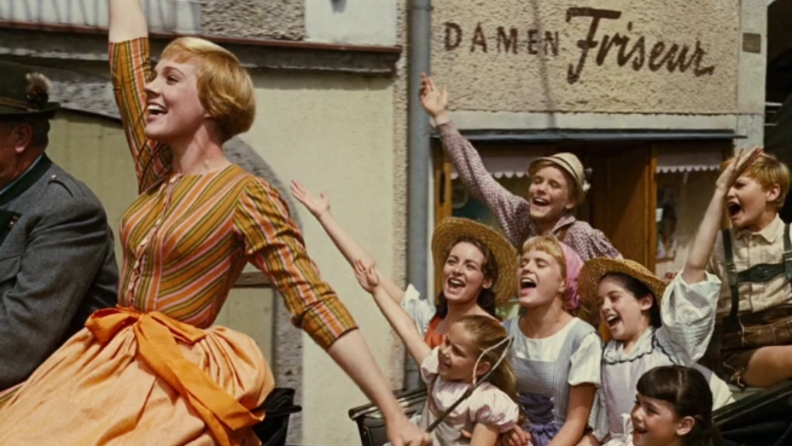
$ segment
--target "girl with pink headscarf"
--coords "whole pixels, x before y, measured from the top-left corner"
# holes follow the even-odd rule
[[[575,251],[552,236],[537,236],[526,241],[523,245],[517,275],[519,289],[518,298],[521,309],[520,316],[505,322],[504,326],[513,338],[510,357],[516,377],[518,400],[529,421],[524,426],[516,428],[504,439],[507,445],[525,445],[529,439],[533,446],[575,446],[580,440],[597,415],[591,413],[600,379],[601,340],[595,328],[572,314],[581,304],[577,296],[577,278],[583,262]]]

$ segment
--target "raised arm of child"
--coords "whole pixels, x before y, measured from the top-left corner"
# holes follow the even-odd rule
[[[687,261],[682,272],[682,278],[686,283],[691,284],[703,281],[706,277],[705,272],[706,266],[712,254],[720,228],[727,194],[736,181],[747,167],[763,153],[761,147],[750,151],[741,149],[733,160],[723,171],[716,182],[715,191],[697,232],[696,237],[691,246]]]
[[[367,265],[376,265],[375,259],[341,226],[331,213],[329,198],[326,193],[322,192],[319,197],[312,194],[298,181],[294,180],[291,183],[291,193],[298,201],[306,207],[322,226],[336,246],[354,269],[356,260],[361,260]],[[390,277],[383,274],[377,270],[381,284],[389,296],[399,304],[404,299],[404,291],[397,286]]]
[[[392,327],[397,333],[418,365],[420,366],[431,353],[431,349],[420,334],[414,322],[407,312],[385,291],[375,266],[371,264],[367,265],[359,259],[354,262],[355,275],[362,288],[372,294],[376,303]]]

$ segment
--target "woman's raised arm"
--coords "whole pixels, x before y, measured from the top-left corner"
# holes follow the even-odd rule
[[[146,20],[142,7],[139,0],[109,0],[109,41],[114,43],[137,39],[143,37],[148,37],[148,32]]]
[[[110,17],[109,22],[109,60],[114,93],[121,117],[129,148],[135,164],[140,194],[169,174],[171,153],[167,146],[147,138],[145,133],[146,117],[146,97],[145,88],[152,74],[149,60],[150,55],[146,20],[139,0],[109,0]]]

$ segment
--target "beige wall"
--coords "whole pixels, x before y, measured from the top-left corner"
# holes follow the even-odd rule
[[[395,0],[370,0],[363,2],[340,0],[333,1],[321,0],[305,0],[305,28],[306,40],[326,42],[339,42],[360,44],[395,45],[397,37],[397,5]]]
[[[640,0],[565,0],[553,1],[497,0],[488,2],[451,0],[436,0],[433,4],[432,70],[440,82],[449,84],[453,109],[477,111],[536,112],[554,111],[569,112],[733,114],[738,112],[737,100],[740,2],[725,0],[700,1],[678,0],[651,2]],[[613,18],[602,18],[593,38],[597,43],[584,58],[579,42],[585,41],[595,19],[578,15],[581,8],[608,10]],[[675,58],[680,58],[681,48],[688,47],[686,60],[691,64],[683,71],[679,66],[672,72],[660,61],[671,53],[674,44],[680,46]],[[643,38],[644,60],[636,54],[619,62],[619,54],[628,55]],[[612,43],[616,39],[628,39],[622,51],[619,44],[613,45],[607,54],[603,51],[606,35]],[[596,58],[602,53],[601,64]],[[651,56],[654,48],[658,56]]]
[[[394,198],[394,142],[393,89],[391,79],[368,79],[356,76],[267,73],[254,75],[259,108],[255,126],[241,138],[269,163],[284,183],[297,179],[314,193],[325,191],[329,194],[335,218],[376,258],[381,271],[394,275]],[[303,444],[330,446],[347,446],[360,443],[354,423],[348,419],[347,409],[366,402],[364,396],[322,350],[305,335],[303,353]],[[323,276],[334,287],[357,321],[379,364],[386,372],[392,368],[390,329],[369,295],[359,288],[349,266],[313,217],[300,206],[308,252],[320,267]]]

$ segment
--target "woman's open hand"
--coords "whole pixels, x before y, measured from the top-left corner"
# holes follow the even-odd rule
[[[290,187],[292,195],[302,204],[318,219],[324,214],[330,212],[330,206],[329,197],[323,192],[317,197],[304,188],[300,182],[293,180]]]
[[[422,78],[420,94],[421,104],[428,114],[434,119],[436,124],[442,124],[449,121],[448,110],[448,92],[445,86],[441,89],[436,88],[435,84],[432,78],[426,74],[422,74]]]

